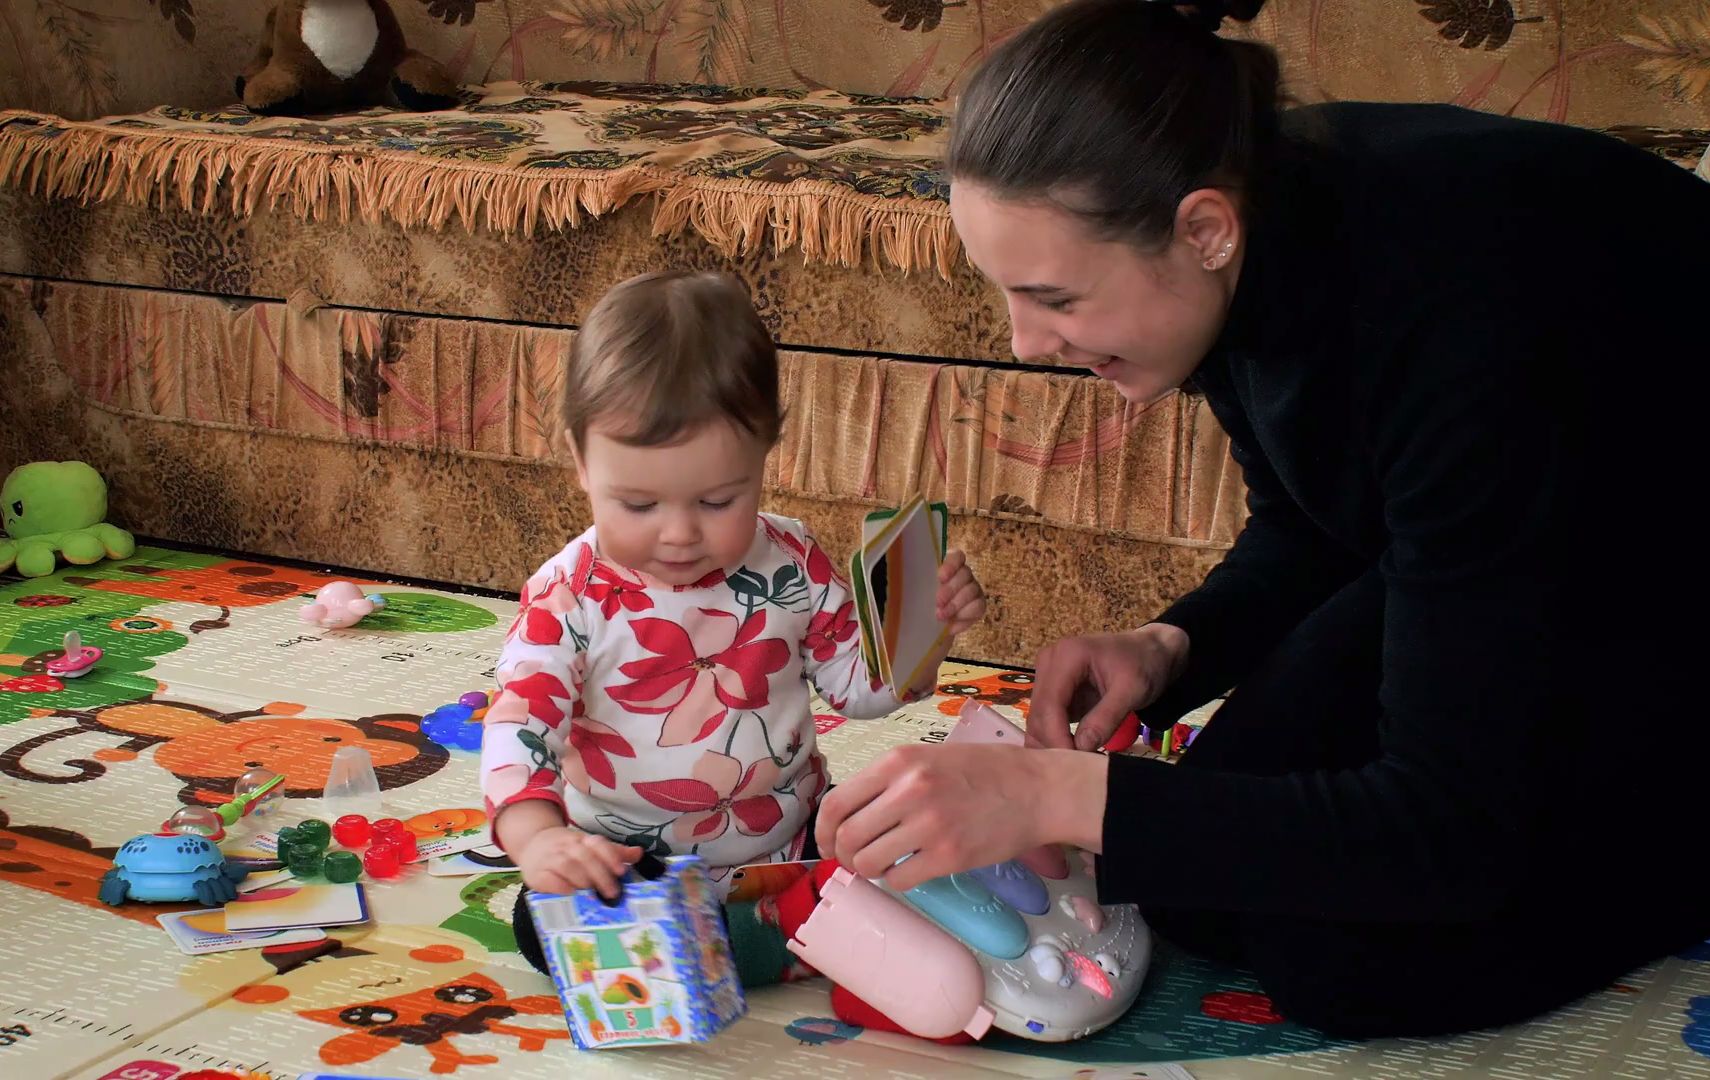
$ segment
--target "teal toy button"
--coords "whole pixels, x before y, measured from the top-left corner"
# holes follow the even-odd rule
[[[1027,927],[1020,914],[997,897],[977,879],[966,874],[958,873],[926,882],[902,895],[905,899],[929,918],[974,949],[999,959],[1016,959],[1024,954],[1028,941]]]

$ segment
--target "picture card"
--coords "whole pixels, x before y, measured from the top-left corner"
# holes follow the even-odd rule
[[[370,917],[364,889],[360,883],[343,883],[282,885],[241,895],[224,907],[227,933],[337,926],[367,922]]]
[[[324,939],[327,935],[320,928],[309,928],[231,933],[226,930],[226,916],[223,908],[215,908],[195,911],[160,914],[157,920],[181,951],[190,955],[197,955],[257,948],[271,945],[304,943]]]

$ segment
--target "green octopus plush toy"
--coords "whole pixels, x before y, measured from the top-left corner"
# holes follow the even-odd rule
[[[26,577],[40,577],[54,572],[59,555],[71,564],[88,565],[106,558],[128,558],[137,546],[132,535],[104,521],[107,510],[107,486],[97,471],[81,461],[31,463],[14,468],[0,487],[0,514],[8,539],[0,539],[0,573],[16,565],[18,573]]]

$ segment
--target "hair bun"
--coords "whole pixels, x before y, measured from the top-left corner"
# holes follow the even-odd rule
[[[1212,33],[1216,34],[1225,18],[1232,18],[1238,21],[1251,21],[1262,9],[1267,0],[1194,0],[1188,3],[1176,3],[1175,7],[1191,22]]]

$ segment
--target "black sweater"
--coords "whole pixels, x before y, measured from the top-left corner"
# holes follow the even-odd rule
[[[1100,873],[1104,901],[1380,922],[1476,920],[1550,894],[1564,883],[1562,858],[1641,865],[1687,843],[1702,815],[1685,782],[1703,768],[1705,709],[1683,707],[1705,594],[1698,551],[1678,559],[1669,542],[1695,513],[1704,366],[1710,356],[1710,186],[1683,169],[1594,133],[1440,107],[1348,104],[1297,110],[1285,118],[1288,152],[1261,195],[1227,327],[1193,378],[1227,431],[1249,486],[1250,520],[1223,563],[1160,618],[1191,637],[1187,670],[1147,718],[1166,722],[1232,687],[1303,618],[1350,580],[1375,571],[1385,589],[1378,759],[1362,769],[1265,778],[1184,769],[1124,756],[1112,760]]]

